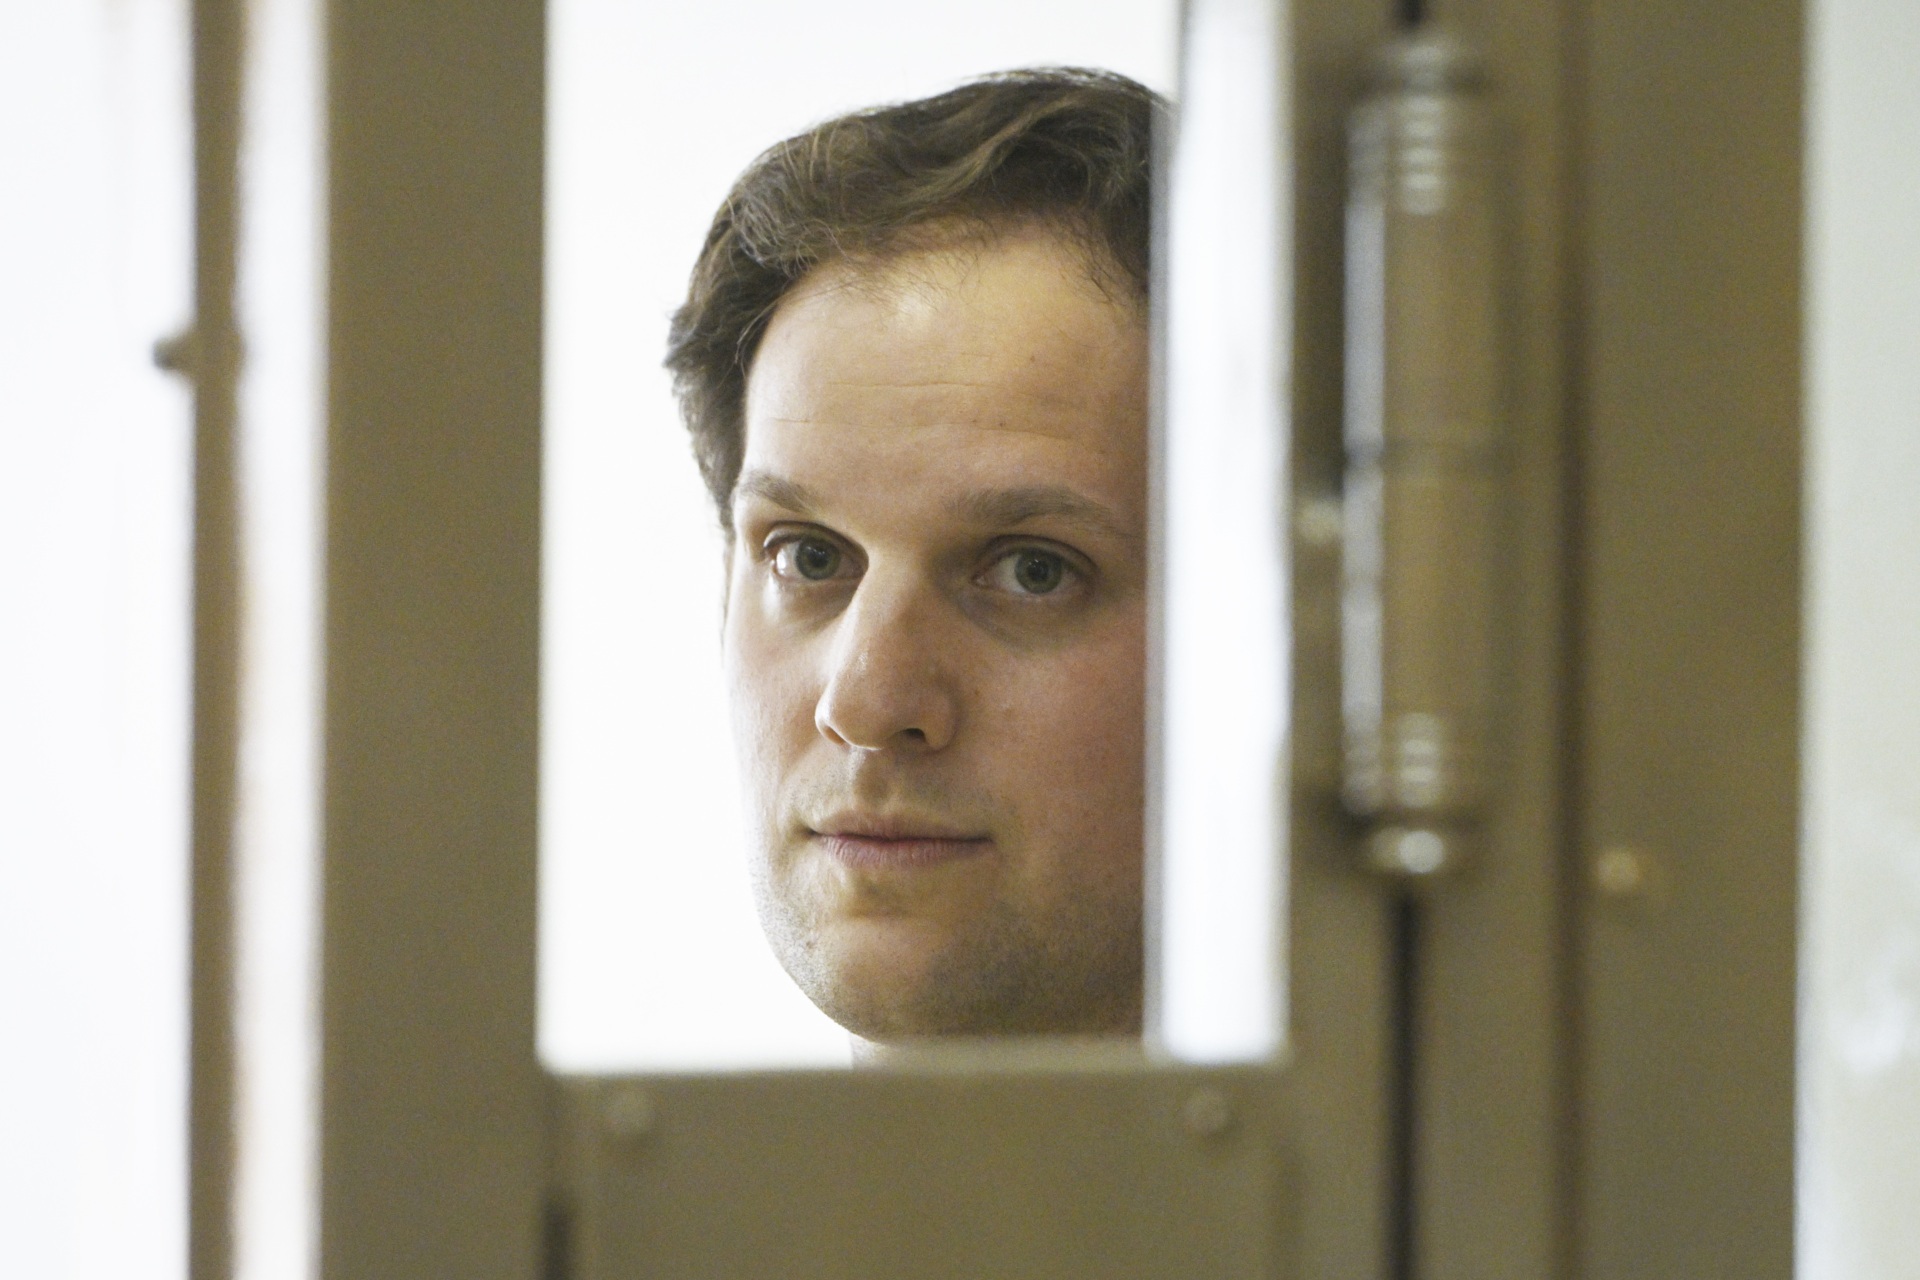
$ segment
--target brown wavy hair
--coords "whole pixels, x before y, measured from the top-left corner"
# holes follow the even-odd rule
[[[1124,76],[1094,69],[1050,68],[992,74],[930,98],[866,110],[827,121],[764,152],[739,178],[716,215],[692,274],[687,298],[672,319],[666,361],[702,474],[730,536],[730,501],[743,460],[746,380],[757,346],[780,299],[811,271],[832,259],[884,257],[928,242],[987,241],[1012,226],[1043,222],[1081,245],[1096,283],[1144,305],[1149,288],[1153,132],[1166,113],[1164,99]]]

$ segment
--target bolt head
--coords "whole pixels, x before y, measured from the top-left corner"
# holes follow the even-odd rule
[[[1602,849],[1592,862],[1592,879],[1595,889],[1604,897],[1619,900],[1637,898],[1646,892],[1652,876],[1648,856],[1643,850],[1628,845],[1616,845]]]
[[[1231,1099],[1218,1088],[1204,1087],[1195,1090],[1184,1103],[1181,1115],[1183,1126],[1192,1135],[1203,1140],[1219,1139],[1234,1127],[1235,1113]]]
[[[652,1133],[657,1123],[656,1107],[651,1096],[643,1087],[635,1085],[617,1085],[610,1090],[603,1107],[603,1120],[607,1133],[616,1140],[633,1141],[643,1138]]]

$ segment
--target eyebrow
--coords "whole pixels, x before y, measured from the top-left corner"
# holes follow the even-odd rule
[[[819,510],[821,503],[813,491],[798,483],[772,473],[755,470],[749,470],[742,473],[735,486],[732,498],[736,502],[743,497],[757,497],[798,514],[811,516]]]
[[[998,527],[1014,527],[1036,519],[1057,518],[1114,537],[1129,539],[1133,537],[1110,508],[1064,486],[1049,485],[975,491],[959,498],[953,505],[954,513],[974,523]]]
[[[1111,508],[1063,485],[1041,485],[977,490],[961,495],[951,504],[950,511],[970,524],[1011,529],[1038,519],[1056,518],[1117,538],[1137,541],[1137,534],[1129,533]],[[750,470],[743,472],[734,490],[734,498],[756,497],[796,514],[813,517],[824,505],[814,491],[790,479],[766,471]]]

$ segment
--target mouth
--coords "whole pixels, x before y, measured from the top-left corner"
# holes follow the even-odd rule
[[[807,829],[808,839],[816,843],[828,856],[848,867],[865,870],[882,869],[907,869],[933,866],[985,855],[992,850],[992,838],[937,822],[844,813]]]

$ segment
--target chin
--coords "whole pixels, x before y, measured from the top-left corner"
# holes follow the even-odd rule
[[[889,919],[843,921],[824,930],[810,949],[810,964],[787,967],[814,1005],[854,1035],[877,1042],[937,1036],[983,1034],[983,1017],[976,997],[943,984],[937,976],[953,943],[922,921]]]
[[[1054,948],[1000,935],[954,938],[920,921],[891,920],[842,922],[822,932],[801,964],[787,963],[788,970],[815,1005],[856,1037],[879,1044],[942,1037],[989,1037],[1015,1035],[1139,1035],[1141,991],[1138,938],[1124,939],[1099,964],[1069,963]]]

